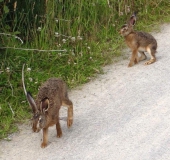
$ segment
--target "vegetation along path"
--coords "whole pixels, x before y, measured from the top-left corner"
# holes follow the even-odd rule
[[[122,60],[117,63],[104,68],[105,73],[89,83],[70,92],[70,98],[74,104],[74,123],[72,127],[68,129],[65,121],[61,121],[61,125],[63,132],[63,136],[60,138],[56,138],[55,126],[49,129],[49,143],[47,148],[43,149],[40,147],[41,133],[32,133],[30,125],[26,125],[20,126],[20,132],[16,133],[11,136],[12,141],[0,141],[0,160],[31,160],[29,159],[39,160],[97,160],[168,160],[170,156],[170,70],[170,24],[166,24],[161,27],[161,31],[159,33],[155,33],[154,35],[158,42],[157,61],[151,65],[145,66],[143,61],[136,65],[130,68],[127,68],[129,60]],[[61,114],[66,116],[66,110],[62,109]],[[127,54],[130,53],[128,49]]]

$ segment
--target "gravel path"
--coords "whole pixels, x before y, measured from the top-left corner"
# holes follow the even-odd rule
[[[41,149],[40,144],[41,133],[32,133],[31,128],[29,125],[20,126],[20,132],[11,136],[12,141],[0,141],[0,159],[3,160],[83,160],[166,160],[170,159],[170,24],[166,24],[161,27],[161,31],[159,33],[155,33],[154,35],[158,42],[157,62],[148,66],[143,65],[144,61],[130,68],[127,68],[129,60],[123,60],[104,68],[105,74],[99,75],[97,79],[92,81],[89,83],[70,92],[70,98],[74,104],[74,123],[72,128],[68,129],[65,121],[60,122],[63,132],[63,138],[56,138],[56,134],[55,127],[51,127],[49,131],[49,144],[46,149]],[[62,115],[66,115],[66,109],[62,108]]]

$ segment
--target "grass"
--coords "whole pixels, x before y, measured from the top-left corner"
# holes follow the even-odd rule
[[[119,28],[124,24],[134,10],[138,10],[138,19],[135,30],[149,31],[159,24],[170,21],[170,7],[169,0],[155,0],[154,2],[151,0],[143,0],[127,1],[123,0],[119,1],[115,0],[91,0],[87,2],[87,0],[75,1],[65,0],[63,5],[62,1],[50,1],[46,8],[46,15],[42,16],[39,10],[45,6],[35,6],[34,13],[34,17],[27,7],[16,14],[12,23],[12,29],[7,21],[8,12],[1,16],[0,31],[4,33],[8,33],[19,36],[24,41],[24,45],[17,39],[11,36],[0,35],[0,48],[6,47],[9,49],[1,49],[0,52],[0,100],[0,139],[7,137],[9,133],[14,133],[17,129],[16,124],[22,122],[31,117],[31,111],[24,95],[21,79],[22,64],[26,63],[25,72],[25,79],[26,87],[33,95],[35,97],[37,93],[39,85],[50,77],[60,77],[67,82],[70,89],[76,86],[87,82],[97,74],[102,73],[102,66],[112,63],[113,58],[120,55],[122,47],[124,47],[123,39],[118,33]],[[18,50],[17,49],[14,48],[37,49],[37,50]],[[45,52],[36,51],[38,50],[49,50]],[[13,50],[7,47],[14,47]],[[18,7],[20,7],[21,3],[18,3]]]

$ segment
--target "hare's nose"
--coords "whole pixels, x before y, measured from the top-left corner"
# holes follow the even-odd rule
[[[38,125],[35,132],[38,133],[41,129]]]

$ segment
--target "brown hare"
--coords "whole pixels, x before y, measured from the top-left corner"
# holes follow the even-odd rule
[[[22,81],[25,94],[29,104],[31,107],[33,112],[32,123],[32,128],[33,132],[39,132],[42,128],[43,132],[43,137],[41,145],[42,148],[45,148],[47,146],[48,138],[48,128],[53,125],[56,125],[57,134],[57,138],[62,136],[62,131],[60,126],[59,117],[59,111],[61,106],[67,106],[68,108],[67,126],[69,127],[72,125],[73,121],[73,105],[71,101],[70,101],[68,97],[66,84],[60,79],[56,78],[51,78],[41,85],[38,92],[37,97],[35,101],[34,100],[29,92],[27,92],[25,88],[24,77],[24,66],[23,64],[22,73]]]
[[[130,67],[139,62],[140,61],[144,60],[147,58],[144,52],[148,52],[151,58],[149,61],[145,62],[145,65],[148,65],[153,63],[157,60],[156,59],[155,55],[157,47],[157,42],[153,36],[151,34],[143,32],[135,31],[133,29],[134,24],[135,26],[136,20],[136,14],[134,13],[130,18],[128,22],[121,27],[120,32],[120,33],[123,37],[124,35],[125,41],[128,46],[132,51],[132,53],[130,61],[128,67]],[[138,51],[141,55],[138,59]]]

